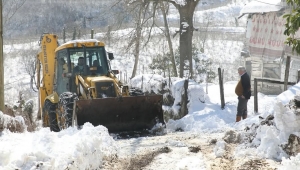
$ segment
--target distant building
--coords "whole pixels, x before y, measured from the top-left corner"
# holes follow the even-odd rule
[[[240,53],[245,60],[245,64],[247,71],[251,77],[253,89],[254,78],[261,78],[284,81],[286,62],[287,56],[291,56],[291,60],[289,72],[289,82],[297,82],[297,72],[300,67],[300,56],[292,54],[291,48],[284,43],[287,37],[284,34],[286,20],[282,17],[289,9],[284,1],[280,0],[261,0],[259,1],[253,1],[245,5],[241,12],[241,17],[246,14],[248,14],[246,37],[247,41],[245,49]],[[270,83],[258,83],[258,91],[267,94],[280,94],[283,90],[283,85],[281,85]]]

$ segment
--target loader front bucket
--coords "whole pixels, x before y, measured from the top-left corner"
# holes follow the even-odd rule
[[[163,123],[164,125],[162,106],[162,95],[152,95],[150,96],[132,96],[128,97],[108,98],[95,99],[85,100],[80,100],[76,101],[77,109],[77,121],[78,125],[82,125],[87,122],[91,122],[94,126],[101,125],[105,126],[109,132],[134,131],[138,131],[147,129],[151,129],[156,123]]]

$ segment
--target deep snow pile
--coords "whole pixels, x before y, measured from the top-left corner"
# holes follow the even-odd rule
[[[273,101],[273,107],[268,108],[269,112],[265,112],[264,114],[260,114],[255,116],[256,121],[251,124],[245,125],[245,130],[241,133],[245,139],[243,144],[240,145],[240,147],[246,147],[257,148],[253,151],[253,155],[257,154],[259,156],[263,158],[267,158],[277,160],[282,160],[282,164],[280,169],[298,169],[300,164],[299,162],[300,156],[299,151],[300,147],[298,144],[300,140],[296,138],[300,136],[300,121],[299,106],[295,105],[295,102],[299,97],[300,82],[290,88],[286,91],[275,97]],[[237,151],[237,156],[246,155],[241,152]],[[292,141],[293,138],[296,141]]]
[[[21,133],[12,133],[7,130],[0,133],[0,141],[1,145],[0,150],[0,170],[23,169],[71,169],[75,170],[82,169],[96,169],[100,167],[104,157],[113,155],[117,153],[118,148],[115,144],[113,138],[108,133],[107,129],[102,126],[93,127],[90,123],[85,123],[80,131],[76,128],[71,128],[58,132],[50,132],[50,128],[43,128],[37,131],[31,133],[27,132]]]

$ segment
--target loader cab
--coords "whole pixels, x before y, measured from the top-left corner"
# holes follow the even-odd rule
[[[108,74],[109,70],[107,55],[104,46],[98,46],[94,47],[87,47],[65,48],[60,50],[56,52],[56,90],[59,95],[64,92],[69,91],[76,92],[75,81],[75,75],[78,74],[84,78],[90,76],[99,76]],[[80,71],[78,69],[80,65]]]
[[[105,47],[86,47],[84,48],[80,48],[68,49],[70,54],[69,55],[70,61],[72,64],[73,62],[76,67],[79,63],[78,64],[78,59],[82,57],[83,59],[85,71],[78,74],[85,76],[102,75],[106,75],[108,72],[109,68],[107,60],[106,52],[104,48]],[[72,72],[76,71],[74,70],[75,66],[72,71]]]

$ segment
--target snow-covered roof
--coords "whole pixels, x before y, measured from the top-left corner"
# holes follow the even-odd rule
[[[280,1],[282,0],[254,0],[244,6],[241,10],[240,13],[241,16],[245,14],[254,13],[272,12],[279,11],[284,8],[284,4]]]

